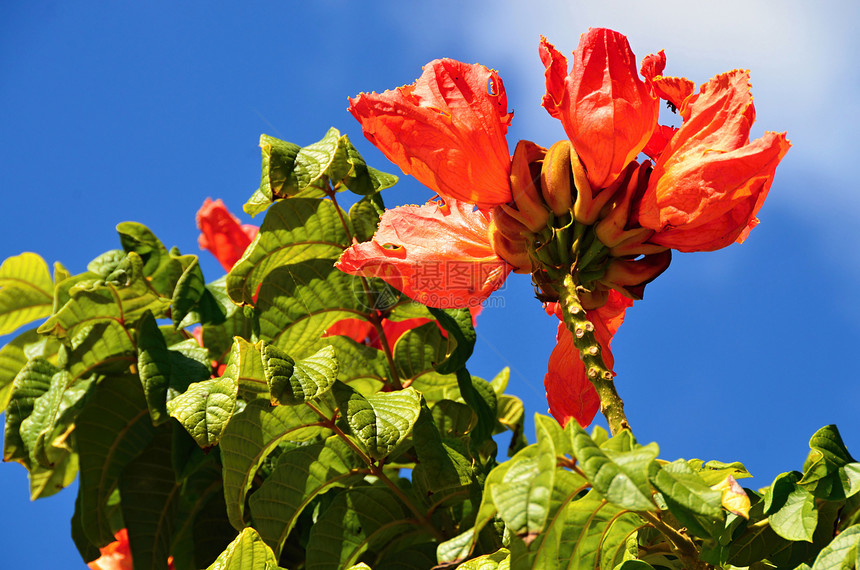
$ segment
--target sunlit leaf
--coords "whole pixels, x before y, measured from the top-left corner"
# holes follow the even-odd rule
[[[631,451],[621,452],[598,446],[576,422],[569,422],[567,427],[570,431],[574,454],[580,467],[595,489],[609,501],[617,505],[628,509],[645,511],[656,510],[656,506],[651,499],[651,487],[648,481],[648,470],[660,451],[655,443],[644,446],[639,446]]]
[[[860,561],[860,525],[856,525],[847,529],[841,533],[828,545],[823,549],[817,557],[812,567],[812,570],[849,570],[856,568],[856,564]]]
[[[326,200],[294,198],[277,202],[269,209],[258,234],[245,253],[228,274],[226,283],[229,296],[237,303],[251,304],[260,285],[274,269],[283,265],[299,263],[308,259],[322,258],[331,259],[333,263],[349,244],[345,228],[340,220],[338,209],[331,201]]]
[[[273,345],[264,343],[261,350],[263,367],[271,394],[272,403],[292,405],[305,403],[319,397],[328,391],[337,378],[338,363],[334,356],[334,349],[330,346],[321,349],[311,356],[296,362],[287,354]]]
[[[53,301],[53,285],[47,264],[41,257],[34,253],[27,252],[8,258],[0,266],[0,336],[11,333],[21,326],[50,314]]]
[[[339,405],[341,413],[348,424],[351,431],[368,454],[375,459],[381,459],[387,456],[410,434],[419,414],[421,397],[413,388],[392,392],[382,392],[371,396],[365,397],[347,386],[337,382],[333,387],[333,393]]]
[[[244,528],[239,535],[206,570],[278,570],[277,558],[271,550],[253,528]]]

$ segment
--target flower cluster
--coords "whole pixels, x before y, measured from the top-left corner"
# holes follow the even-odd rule
[[[505,136],[512,119],[502,80],[493,70],[448,59],[431,61],[415,83],[379,94],[361,94],[350,100],[349,110],[361,123],[365,136],[406,173],[413,176],[436,193],[441,200],[387,210],[373,239],[347,249],[337,264],[344,272],[381,278],[416,300],[438,307],[473,306],[487,298],[511,272],[530,273],[542,300],[561,303],[548,308],[560,317],[584,309],[588,317],[578,325],[561,323],[545,381],[550,410],[562,424],[573,418],[583,425],[590,423],[601,404],[589,379],[612,375],[611,338],[634,300],[641,299],[645,285],[668,267],[672,251],[711,251],[745,239],[770,188],[776,167],[790,146],[785,135],[769,132],[753,142],[748,136],[755,116],[747,71],[735,70],[716,76],[697,90],[689,79],[663,75],[667,59],[662,51],[644,58],[639,69],[625,36],[607,29],[592,29],[582,36],[569,72],[567,59],[542,37],[538,52],[546,70],[543,106],[562,123],[568,138],[545,149],[529,141],[519,141],[511,158]],[[415,275],[455,262],[476,267],[457,287],[447,287],[443,293]],[[683,122],[677,129],[657,123],[661,99],[677,110]],[[589,367],[582,361],[599,354],[605,369]]]

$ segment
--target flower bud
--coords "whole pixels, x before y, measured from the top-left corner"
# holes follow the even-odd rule
[[[608,265],[601,282],[634,300],[641,300],[645,285],[654,279],[667,269],[671,261],[671,249],[662,252],[645,256],[640,259],[633,260],[629,259],[613,259]]]
[[[515,212],[513,209],[507,209],[497,206],[491,210],[493,221],[498,230],[510,240],[517,240],[523,238],[528,238],[534,234],[521,222],[512,215],[508,210]]]
[[[577,221],[586,225],[591,225],[596,222],[604,206],[615,194],[618,189],[625,181],[625,176],[618,176],[608,187],[601,189],[593,189],[589,182],[584,168],[577,154],[572,149],[571,154],[571,165],[577,192],[576,200],[574,204],[574,217]]]
[[[576,190],[571,169],[571,158],[572,146],[569,140],[562,140],[552,145],[548,150],[542,164],[540,176],[541,184],[541,192],[545,201],[553,213],[557,216],[567,215],[570,211]]]
[[[505,235],[496,224],[495,221],[491,221],[488,228],[488,234],[490,242],[496,254],[511,266],[513,266],[516,273],[531,273],[532,269],[532,264],[529,256],[527,243],[525,237],[518,240],[512,240]]]
[[[510,179],[513,201],[518,213],[516,217],[532,232],[536,232],[544,228],[549,217],[549,213],[535,184],[539,177],[541,163],[547,150],[530,141],[520,140],[517,145],[512,161]]]
[[[604,209],[607,214],[595,225],[595,235],[605,246],[612,248],[625,241],[634,235],[641,234],[642,228],[636,226],[629,228],[631,203],[638,194],[640,195],[648,181],[648,174],[650,170],[650,162],[646,161],[641,165],[634,162],[630,163],[620,177],[626,182]]]

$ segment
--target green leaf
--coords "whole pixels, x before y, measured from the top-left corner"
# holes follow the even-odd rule
[[[266,542],[279,557],[283,545],[302,512],[314,498],[334,488],[346,486],[364,477],[364,473],[358,469],[363,465],[355,453],[339,436],[332,436],[325,441],[285,451],[279,458],[277,466],[256,492],[250,496],[250,508],[253,524]]]
[[[653,511],[657,509],[651,498],[651,487],[648,481],[648,469],[659,453],[656,442],[645,446],[638,446],[630,451],[622,452],[600,448],[576,422],[569,422],[573,452],[581,469],[597,491],[613,504],[630,510]]]
[[[305,403],[320,397],[328,391],[337,378],[338,364],[332,346],[324,347],[311,356],[296,362],[288,355],[273,345],[264,343],[261,350],[263,367],[271,394],[271,400],[274,405],[281,404],[293,405]]]
[[[385,353],[375,348],[359,343],[348,337],[336,335],[322,339],[321,344],[333,347],[337,358],[337,380],[350,385],[362,394],[371,394],[377,392],[387,382],[390,373]]]
[[[381,214],[384,210],[384,206],[381,202],[378,195],[364,197],[354,204],[349,210],[349,217],[350,223],[353,229],[355,239],[361,242],[370,241],[377,230]]]
[[[361,281],[336,269],[331,260],[315,259],[296,264],[279,267],[271,272],[260,288],[256,306],[260,324],[260,337],[270,341],[284,350],[288,350],[293,358],[301,358],[307,355],[318,343],[326,329],[334,323],[345,318],[359,318],[368,319],[367,314],[373,309],[367,306]]]
[[[831,543],[821,550],[812,567],[812,570],[850,570],[855,568],[860,558],[860,525],[856,525],[847,529],[838,535]]]
[[[64,346],[60,351],[58,362],[68,369],[75,379],[85,378],[96,372],[106,374],[126,372],[137,361],[131,333],[121,324],[114,321],[107,320],[83,325],[77,329],[75,335],[68,338],[68,349]]]
[[[602,499],[596,491],[592,490],[583,497],[566,503],[559,501],[560,507],[552,518],[548,528],[530,543],[515,536],[511,544],[511,568],[558,568],[582,570],[598,568],[613,568],[624,560],[628,538],[645,524],[634,513],[626,513]]]
[[[43,259],[35,253],[26,252],[19,255],[8,258],[0,265],[0,336],[13,332],[21,326],[51,314],[54,287],[47,265]]]
[[[559,496],[574,494],[586,486],[586,481],[580,476],[571,472],[556,469],[557,457],[564,452],[556,449],[555,440],[547,433],[548,421],[554,420],[535,414],[535,420],[538,433],[538,444],[527,448],[514,456],[509,462],[512,463],[500,482],[496,483],[492,475],[488,478],[485,488],[489,489],[499,514],[513,533],[530,540],[542,533],[553,512],[560,506],[560,502],[555,502]]]
[[[217,444],[223,436],[225,430],[237,407],[238,384],[228,377],[223,377],[192,383],[185,392],[167,403],[167,410],[170,416],[178,420],[201,448],[208,449]]]
[[[168,349],[167,344],[151,313],[147,313],[141,318],[138,329],[138,367],[140,379],[143,387],[153,424],[158,425],[168,420],[167,403],[168,399],[186,390],[191,383],[198,382],[210,377],[209,367],[205,362],[186,356],[180,352]],[[196,341],[190,340],[196,345]]]
[[[64,460],[72,448],[65,442],[74,426],[74,422],[95,386],[95,378],[73,382],[68,372],[63,370],[52,375],[50,388],[35,400],[32,413],[20,423],[20,435],[30,453],[30,465],[38,464],[51,470]]]
[[[451,445],[452,441],[447,444],[443,439],[430,411],[422,397],[419,416],[414,426],[413,438],[419,463],[414,469],[425,471],[430,490],[437,493],[452,488],[460,487],[470,484],[472,480],[472,468],[471,463],[467,457]]]
[[[428,308],[432,314],[449,334],[449,338],[455,341],[452,349],[449,349],[446,361],[437,363],[437,371],[443,374],[452,373],[464,367],[473,351],[476,339],[476,334],[473,326],[471,312],[467,309],[444,309]]]
[[[802,478],[802,473],[795,471],[780,474],[765,492],[763,510],[764,514],[771,514],[782,508],[790,494],[796,490],[798,481]]]
[[[185,258],[184,269],[176,282],[171,299],[171,318],[175,328],[180,328],[183,320],[201,300],[207,291],[204,277],[199,265],[199,258],[194,255],[181,256]]]
[[[340,145],[345,149],[346,161],[350,167],[347,175],[341,178],[350,191],[360,195],[372,195],[395,185],[398,180],[397,176],[385,173],[368,166],[345,134],[340,139]]]
[[[160,297],[149,287],[143,275],[143,260],[133,252],[128,255],[129,269],[120,282],[106,282],[102,285],[78,288],[71,291],[71,300],[37,329],[40,334],[50,334],[60,339],[74,338],[83,327],[104,322],[116,323],[122,327],[133,326],[146,311],[150,311],[157,317],[163,316],[169,304],[168,300]]]
[[[458,570],[510,570],[510,553],[507,549],[503,548],[497,552],[477,557],[457,566]]]
[[[431,410],[433,423],[434,423],[441,435],[449,437],[461,437],[467,434],[473,429],[476,424],[477,418],[472,409],[462,403],[445,399],[439,401],[434,404]]]
[[[388,488],[372,486],[352,488],[338,494],[312,527],[308,541],[306,565],[306,570],[326,570],[349,567],[357,562],[359,557],[367,550],[373,551],[389,544],[402,534],[420,532],[415,523],[414,516],[408,512]]]
[[[815,498],[809,491],[797,485],[794,490],[789,494],[781,508],[769,516],[768,520],[771,527],[777,534],[788,540],[797,541],[801,540],[812,542],[814,532],[818,522],[818,512],[816,508]]]
[[[234,302],[252,304],[259,286],[274,269],[283,265],[299,263],[308,259],[322,258],[336,260],[349,244],[346,232],[340,220],[338,207],[330,201],[326,200],[294,198],[277,202],[268,211],[258,234],[243,256],[230,271],[227,277],[227,293]]]
[[[281,442],[288,441],[300,442],[331,434],[328,420],[321,418],[306,406],[272,406],[268,400],[260,398],[252,401],[239,413],[234,416],[225,430],[220,443],[223,466],[224,492],[226,500],[228,518],[236,529],[244,528],[244,513],[245,497],[260,466],[266,458]]]
[[[501,426],[512,432],[511,439],[508,450],[508,456],[511,456],[528,444],[524,434],[524,405],[521,399],[503,393],[499,398],[498,403],[498,420]]]
[[[108,517],[108,501],[117,484],[122,472],[149,443],[155,433],[138,377],[129,375],[123,376],[115,375],[102,381],[85,408],[78,417],[75,431],[77,448],[80,458],[81,521],[84,532],[90,542],[97,546],[103,546],[114,540]]]
[[[143,262],[143,273],[147,276],[151,276],[168,262],[170,255],[167,249],[157,237],[145,225],[135,222],[123,222],[117,225],[116,229],[119,234],[121,244],[126,253],[133,252],[140,257]]]
[[[395,367],[401,382],[407,382],[409,386],[417,379],[426,374],[435,374],[434,368],[446,358],[446,349],[448,342],[442,335],[436,322],[429,322],[409,330],[401,336],[394,345],[393,356]]]
[[[29,473],[30,493],[30,501],[34,500],[51,496],[69,486],[74,482],[77,477],[79,464],[78,455],[70,452],[65,452],[60,459],[52,466],[47,468],[37,464],[32,466]]]
[[[29,469],[32,465],[29,450],[19,431],[23,421],[30,416],[38,399],[50,389],[52,377],[58,372],[58,368],[45,359],[37,358],[29,361],[21,371],[15,377],[10,401],[6,412],[4,436],[4,461],[17,461]]]
[[[678,460],[672,463],[661,465],[654,464],[651,474],[651,480],[656,488],[661,492],[672,514],[688,527],[691,532],[704,538],[708,538],[722,525],[718,523],[726,518],[721,505],[722,492],[711,489],[691,467],[683,460]]]
[[[51,338],[38,335],[35,328],[22,333],[10,341],[0,349],[0,411],[4,410],[7,406],[11,397],[15,378],[31,358],[41,358],[55,361],[59,344]]]
[[[172,439],[170,426],[163,426],[147,448],[124,468],[119,483],[123,519],[129,534],[129,540],[134,550],[134,564],[136,568],[166,570],[175,523],[175,516],[180,498],[180,484],[176,480],[171,464],[170,448]]]
[[[280,568],[277,563],[277,559],[272,551],[264,542],[255,529],[251,528],[244,528],[239,535],[206,570],[276,570]]]
[[[822,428],[813,435],[809,443],[811,450],[804,464],[802,480],[797,484],[809,490],[816,498],[828,500],[837,500],[844,499],[860,489],[860,479],[852,475],[852,470],[846,472],[845,466],[855,461],[847,450],[835,425],[830,425]]]
[[[351,431],[366,452],[373,458],[378,460],[387,457],[411,432],[420,412],[421,395],[411,387],[399,391],[379,393],[366,398],[348,386],[337,382],[332,388],[341,412]]]
[[[473,445],[478,447],[492,435],[496,424],[498,400],[491,385],[483,379],[472,377],[464,367],[457,371],[457,381],[460,392],[465,402],[476,412],[478,420],[476,426],[472,432],[471,437]]]
[[[262,150],[262,174],[260,187],[258,192],[270,200],[289,196],[298,192],[297,183],[294,173],[295,160],[301,146],[262,134],[259,145]],[[257,203],[263,202],[258,198],[251,198]]]

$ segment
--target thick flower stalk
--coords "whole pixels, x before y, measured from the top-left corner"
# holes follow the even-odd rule
[[[748,136],[755,115],[746,72],[736,70],[717,76],[697,90],[690,80],[662,75],[666,61],[663,52],[645,57],[639,71],[625,36],[607,29],[592,29],[582,36],[569,72],[567,59],[542,37],[538,51],[545,68],[546,93],[542,105],[562,123],[568,138],[547,148],[521,140],[509,160],[505,134],[512,117],[499,75],[485,67],[448,60],[432,61],[414,84],[379,94],[362,94],[351,100],[350,112],[361,122],[365,135],[392,161],[437,193],[441,201],[387,211],[372,242],[353,245],[341,258],[337,266],[350,273],[380,277],[412,297],[431,306],[462,307],[482,302],[511,272],[530,273],[538,295],[562,321],[545,380],[550,410],[562,425],[573,418],[585,426],[601,408],[614,432],[629,427],[614,385],[610,342],[628,307],[643,296],[645,286],[668,268],[672,251],[710,251],[744,239],[758,221],[756,217],[773,180],[775,168],[790,146],[784,134],[768,133],[751,143]],[[676,108],[684,123],[677,129],[657,123],[661,98]],[[467,265],[473,278],[448,287],[452,274]],[[438,276],[435,282],[418,281],[429,270]],[[653,160],[637,160],[642,152]]]

